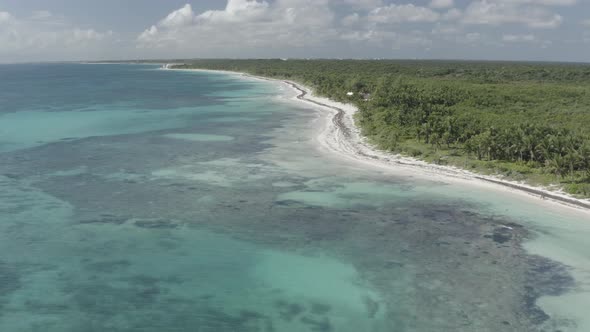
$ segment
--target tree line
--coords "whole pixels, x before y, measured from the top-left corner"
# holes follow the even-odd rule
[[[579,172],[584,172],[586,177],[590,177],[590,137],[584,133],[577,133],[570,129],[553,126],[549,123],[517,122],[499,126],[473,114],[459,111],[453,107],[472,97],[467,92],[446,86],[431,87],[427,89],[420,89],[418,85],[397,81],[384,81],[377,86],[369,103],[361,103],[359,121],[366,135],[373,137],[382,148],[396,151],[399,144],[409,138],[431,145],[434,149],[458,149],[480,160],[499,160],[524,163],[532,167],[543,167],[558,176],[562,177],[575,175]]]

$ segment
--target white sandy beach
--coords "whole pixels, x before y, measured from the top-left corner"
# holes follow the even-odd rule
[[[342,103],[314,95],[310,88],[295,82],[255,76],[238,72],[197,69],[178,69],[186,71],[215,72],[229,74],[249,79],[272,81],[286,85],[297,92],[297,96],[292,99],[304,103],[325,112],[324,128],[317,138],[317,142],[323,149],[336,154],[340,157],[362,163],[371,167],[376,167],[396,174],[416,176],[451,183],[461,182],[503,192],[517,193],[527,197],[536,203],[553,204],[587,213],[590,217],[590,200],[577,198],[567,194],[560,190],[534,186],[497,177],[478,174],[456,167],[432,164],[413,158],[378,150],[368,142],[366,137],[362,136],[360,130],[355,124],[354,115],[358,110],[356,106]]]

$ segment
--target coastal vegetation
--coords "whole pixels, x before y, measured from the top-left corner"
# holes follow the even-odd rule
[[[514,180],[524,180],[532,184],[549,185],[557,184],[570,194],[590,197],[590,65],[581,64],[435,61],[353,60],[198,60],[186,62],[178,67],[238,71],[260,76],[292,80],[310,86],[317,94],[340,101],[354,103],[361,110],[357,115],[357,123],[365,135],[380,148],[436,163],[459,166],[479,173],[501,175]]]

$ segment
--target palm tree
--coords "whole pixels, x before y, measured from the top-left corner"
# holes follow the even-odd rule
[[[586,141],[585,143],[578,148],[578,154],[581,168],[585,173],[586,177],[590,182],[590,145],[589,141]]]
[[[562,177],[564,173],[564,170],[567,169],[566,164],[566,160],[561,155],[557,154],[554,154],[551,159],[547,159],[546,164],[547,167],[558,177]]]
[[[569,166],[569,172],[570,176],[574,177],[574,171],[581,158],[577,150],[578,144],[573,136],[570,135],[565,138],[565,148],[567,152],[565,158]]]
[[[536,148],[536,142],[535,137],[531,134],[529,135],[525,135],[522,137],[522,141],[523,145],[522,144],[521,156],[525,150],[529,155],[529,160],[534,161],[536,161],[536,156],[535,152]]]
[[[552,139],[551,135],[547,135],[539,142],[535,148],[535,150],[537,157],[538,161],[543,162],[544,162],[550,158],[552,145],[552,143],[551,145]]]

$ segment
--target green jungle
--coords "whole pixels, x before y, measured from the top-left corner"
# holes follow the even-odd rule
[[[498,175],[508,179],[546,186],[558,186],[569,193],[581,197],[590,197],[590,64],[494,62],[391,60],[277,60],[183,60],[184,64],[175,67],[236,71],[271,78],[292,80],[311,87],[316,94],[339,101],[354,103],[360,110],[355,120],[363,132],[378,148],[439,164],[458,166],[478,173]]]

